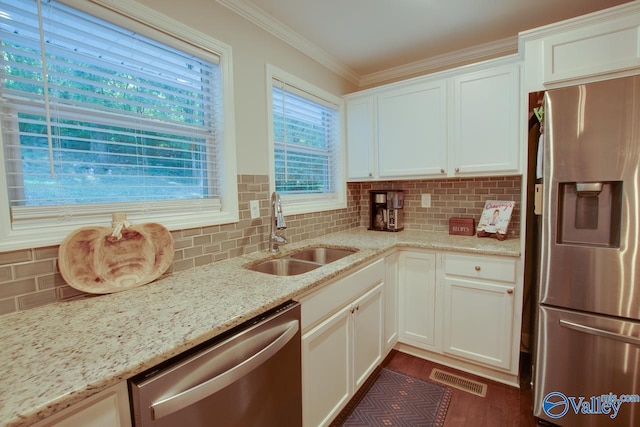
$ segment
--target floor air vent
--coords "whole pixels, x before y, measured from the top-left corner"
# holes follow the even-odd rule
[[[487,385],[461,376],[446,372],[436,368],[433,368],[431,372],[429,379],[458,389],[478,396],[485,397],[487,388]]]

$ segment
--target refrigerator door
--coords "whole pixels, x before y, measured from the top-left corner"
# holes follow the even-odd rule
[[[640,322],[624,321],[602,316],[595,316],[547,307],[539,307],[538,350],[535,378],[534,411],[535,416],[561,426],[593,427],[598,426],[636,426],[640,425],[640,360]]]
[[[640,294],[637,283],[640,273],[640,183],[640,76],[634,76],[547,91],[545,102],[544,194],[542,229],[540,303],[559,307],[640,320]]]

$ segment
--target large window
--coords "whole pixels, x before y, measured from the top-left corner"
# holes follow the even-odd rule
[[[141,221],[156,220],[164,223],[174,221],[173,228],[215,223],[215,214],[223,214],[222,204],[235,200],[229,191],[229,170],[225,167],[224,114],[221,55],[213,49],[159,32],[157,39],[118,25],[54,1],[26,0],[20,2],[0,0],[0,37],[2,49],[0,83],[1,121],[6,197],[11,220],[10,231],[29,231],[61,224],[67,228],[108,218],[115,211],[125,212]],[[219,218],[228,220],[235,215],[228,212]]]
[[[292,207],[286,211],[297,213],[340,208],[345,206],[343,174],[341,116],[342,104],[339,99],[279,70],[271,67],[271,101],[273,145],[273,177],[275,188],[283,197],[286,206]]]

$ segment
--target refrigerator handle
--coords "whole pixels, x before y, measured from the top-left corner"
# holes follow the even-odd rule
[[[563,327],[581,332],[590,334],[623,342],[637,346],[640,346],[640,338],[625,335],[616,333],[569,321],[560,318],[559,324]]]

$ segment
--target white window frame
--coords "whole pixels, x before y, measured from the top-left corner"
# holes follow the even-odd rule
[[[270,190],[275,192],[275,146],[274,142],[272,88],[274,78],[338,106],[339,124],[339,146],[338,150],[339,158],[337,164],[338,170],[336,174],[336,192],[330,195],[324,194],[307,194],[299,195],[281,194],[284,215],[292,215],[342,209],[347,208],[347,189],[345,175],[346,168],[345,123],[345,111],[343,99],[311,84],[268,63],[266,68],[267,108],[267,118],[269,142],[269,168]]]
[[[231,47],[132,0],[57,0],[64,4],[113,23],[168,45],[177,45],[175,40],[194,46],[192,54],[202,49],[221,58],[219,63],[222,81],[223,105],[223,125],[219,150],[223,158],[219,163],[222,168],[219,187],[222,197],[220,211],[214,212],[201,204],[207,201],[194,201],[191,208],[183,202],[183,209],[165,209],[153,203],[141,203],[127,210],[127,219],[133,223],[158,222],[172,231],[221,224],[235,223],[239,221],[238,200],[233,85],[232,51]],[[85,212],[82,217],[57,213],[54,218],[44,218],[33,223],[33,227],[25,229],[13,229],[12,225],[4,153],[0,146],[0,252],[60,244],[69,233],[82,226],[110,226],[112,214],[120,210],[108,206],[79,208]],[[177,48],[184,49],[184,43],[181,43]]]

